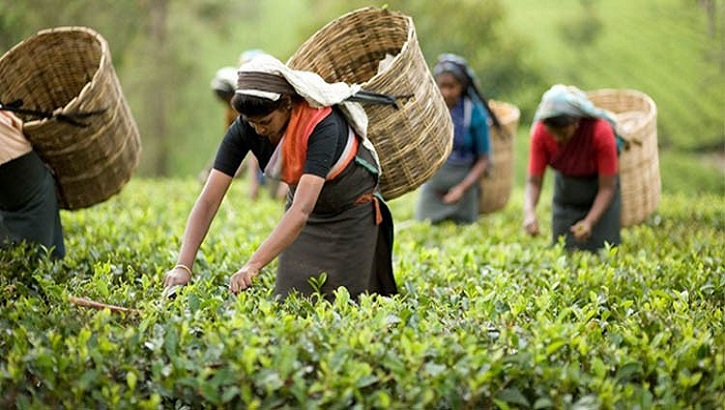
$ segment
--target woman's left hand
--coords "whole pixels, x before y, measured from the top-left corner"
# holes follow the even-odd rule
[[[575,239],[579,241],[585,241],[589,239],[591,235],[592,225],[587,220],[582,220],[570,227],[570,232],[574,235]]]
[[[452,204],[457,202],[461,200],[466,190],[458,186],[454,186],[443,196],[442,201],[445,204]]]
[[[259,274],[259,269],[255,268],[248,265],[246,265],[240,269],[230,278],[230,282],[229,287],[230,291],[236,295],[241,291],[251,287],[252,283],[252,279]]]

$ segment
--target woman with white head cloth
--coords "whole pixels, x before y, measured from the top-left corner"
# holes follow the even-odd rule
[[[261,55],[240,67],[234,107],[241,114],[232,125],[220,145],[212,172],[189,217],[176,267],[166,273],[165,286],[185,284],[190,280],[195,256],[228,189],[235,171],[249,151],[257,158],[267,177],[280,179],[290,186],[286,211],[277,226],[243,265],[231,276],[229,288],[235,294],[251,286],[262,268],[279,256],[274,294],[284,297],[295,291],[307,296],[315,292],[310,280],[325,274],[327,278],[320,290],[330,299],[334,290],[342,285],[354,297],[364,293],[390,295],[398,293],[392,270],[393,221],[389,211],[379,193],[380,166],[374,148],[366,136],[367,117],[360,104],[348,101],[359,91],[358,87],[340,83],[328,84],[315,73],[292,70],[271,56]]]

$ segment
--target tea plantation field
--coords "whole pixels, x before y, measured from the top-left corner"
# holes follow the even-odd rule
[[[400,295],[394,298],[365,297],[354,302],[340,289],[334,303],[292,298],[280,303],[270,297],[276,264],[265,269],[252,289],[235,298],[226,291],[227,280],[271,230],[281,213],[281,205],[266,199],[252,205],[239,182],[234,185],[197,260],[193,282],[170,299],[162,298],[161,277],[173,263],[188,212],[200,188],[195,180],[134,180],[115,198],[89,209],[62,213],[69,255],[61,262],[33,261],[27,248],[0,252],[0,408],[379,408],[673,408],[718,409],[725,401],[725,208],[721,194],[664,195],[657,212],[645,223],[623,231],[623,246],[596,254],[568,253],[548,242],[549,208],[540,209],[545,236],[526,238],[520,230],[521,190],[517,187],[507,208],[470,226],[432,225],[411,221],[414,193],[390,202],[397,225],[394,262]],[[71,305],[70,297],[84,297],[141,311],[123,314]],[[543,206],[550,202],[550,194],[544,193]]]
[[[725,42],[724,3],[715,0],[716,14],[714,32],[709,35],[706,14],[694,1],[668,0],[617,0],[599,1],[555,0],[545,2],[534,0],[506,1],[509,22],[522,34],[533,41],[533,57],[541,64],[548,82],[574,84],[585,90],[605,88],[632,88],[644,92],[655,101],[658,109],[658,126],[660,146],[688,152],[723,152],[725,140],[725,66],[722,61]],[[563,34],[566,28],[580,34],[589,26],[591,40],[568,41]]]

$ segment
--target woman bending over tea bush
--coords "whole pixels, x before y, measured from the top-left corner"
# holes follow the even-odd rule
[[[328,84],[315,73],[292,70],[271,56],[261,55],[240,67],[233,106],[240,113],[223,138],[209,177],[189,216],[176,266],[165,274],[164,286],[183,285],[190,281],[195,256],[242,160],[251,151],[268,177],[280,179],[291,187],[286,210],[277,226],[240,269],[231,276],[229,290],[235,294],[251,286],[262,268],[279,256],[274,294],[284,297],[293,292],[309,295],[315,292],[309,281],[325,272],[327,279],[320,289],[328,298],[337,287],[344,286],[353,297],[366,292],[388,295],[397,293],[392,268],[393,223],[391,215],[379,192],[379,163],[376,152],[366,136],[367,117],[360,104],[346,101],[353,93],[352,88],[344,83]]]
[[[544,94],[535,114],[531,135],[528,176],[525,188],[523,228],[528,234],[537,235],[540,231],[535,209],[539,199],[545,168],[549,166],[554,169],[554,189],[552,209],[552,232],[554,243],[563,235],[566,248],[595,251],[608,243],[612,245],[620,244],[621,193],[618,178],[618,141],[615,135],[615,124],[609,113],[594,106],[581,91],[574,87],[555,85]]]

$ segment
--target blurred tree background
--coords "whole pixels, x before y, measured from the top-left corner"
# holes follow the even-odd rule
[[[478,74],[481,88],[489,98],[510,102],[522,108],[517,157],[517,172],[524,168],[529,121],[541,95],[553,83],[569,83],[584,89],[607,88],[636,88],[650,95],[658,105],[659,140],[664,168],[675,163],[671,178],[663,182],[665,189],[687,189],[693,172],[703,175],[702,190],[723,190],[723,153],[725,149],[725,11],[724,0],[548,0],[518,0],[514,2],[499,0],[399,0],[386,2],[317,0],[65,0],[61,8],[55,0],[0,0],[0,54],[39,30],[57,26],[89,26],[107,38],[113,55],[113,62],[142,135],[143,152],[139,175],[185,177],[196,175],[211,160],[223,132],[223,107],[214,99],[209,83],[218,67],[237,65],[241,51],[259,47],[284,61],[320,27],[344,13],[366,5],[383,6],[413,16],[422,51],[431,66],[440,52],[455,52],[466,57]]]

